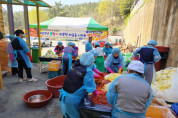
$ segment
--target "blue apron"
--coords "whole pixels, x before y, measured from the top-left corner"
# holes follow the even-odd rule
[[[147,101],[145,105],[146,109],[145,108],[145,113],[132,113],[123,111],[119,109],[115,103],[116,103],[117,97],[117,93],[115,94],[114,105],[113,104],[112,118],[146,118],[145,115],[148,108],[151,103],[152,95],[152,91],[151,89],[151,94],[149,99]],[[148,85],[149,86],[150,86],[147,82],[140,77],[138,76],[140,75],[135,74],[133,75],[137,75],[133,78],[141,81],[142,81]],[[132,78],[134,77],[132,76],[131,76]],[[131,75],[126,75],[129,76]]]
[[[31,68],[32,66],[31,62],[27,54],[29,51],[28,46],[27,48],[27,43],[22,39],[19,37],[16,38],[18,39],[20,44],[23,49],[24,50],[16,50],[18,54],[18,52],[19,52],[24,60],[28,68]]]
[[[72,54],[70,53],[64,53],[63,57],[67,54],[69,58],[69,59],[68,72],[71,68],[72,64]],[[63,69],[63,58],[62,60],[62,71]],[[64,72],[63,73],[64,75]]]

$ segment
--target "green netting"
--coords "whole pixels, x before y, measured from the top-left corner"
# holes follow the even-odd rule
[[[42,7],[50,7],[48,4],[46,4],[43,2],[38,0],[34,0],[34,2],[30,0],[17,0],[15,1],[15,0],[0,0],[0,3],[4,3],[5,2],[5,4],[19,4],[19,5],[23,5],[23,4],[28,6],[37,6],[37,4],[36,3],[38,3],[40,6],[42,6]],[[37,2],[35,3],[35,2]]]
[[[36,3],[32,2],[33,1],[23,0],[25,5],[34,5],[35,7]]]
[[[49,6],[48,5],[40,1],[36,1],[37,3],[45,7]]]
[[[18,4],[18,3],[12,0],[2,0],[2,2],[6,2],[12,4]]]

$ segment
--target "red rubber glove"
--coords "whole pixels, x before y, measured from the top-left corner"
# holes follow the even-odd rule
[[[110,67],[108,65],[107,69],[110,73],[114,73],[116,72],[112,71]]]
[[[31,62],[33,61],[33,60],[30,53],[28,52],[27,54]]]
[[[11,54],[9,54],[11,62],[12,60],[13,62],[13,55]]]

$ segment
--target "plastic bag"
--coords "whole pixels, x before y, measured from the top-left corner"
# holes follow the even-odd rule
[[[83,118],[111,118],[112,107],[104,105],[97,105],[91,102],[88,98],[84,98],[81,102],[79,106],[80,117]]]
[[[176,103],[172,105],[171,108],[178,117],[178,103]]]

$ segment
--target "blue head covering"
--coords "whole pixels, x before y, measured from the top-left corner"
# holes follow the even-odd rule
[[[72,42],[68,42],[67,45],[70,46],[74,44]]]
[[[62,45],[63,43],[62,42],[58,42],[58,45]]]
[[[112,45],[108,42],[106,42],[105,45]]]
[[[14,35],[9,35],[9,38],[11,41],[17,37]]]
[[[72,44],[75,46],[75,43]]]
[[[92,50],[88,51],[94,55],[94,57],[96,57],[100,54],[98,52],[94,50]]]
[[[147,44],[147,45],[151,45],[156,46],[157,45],[157,41],[153,40],[150,40]]]
[[[112,54],[120,54],[120,52],[121,52],[119,48],[113,48],[112,50]]]
[[[96,46],[100,46],[100,43],[99,42],[95,42],[94,46],[95,45]]]
[[[80,61],[81,65],[85,66],[89,66],[91,63],[95,61],[94,56],[94,55],[89,52],[85,52],[84,55],[83,53],[80,59]]]

